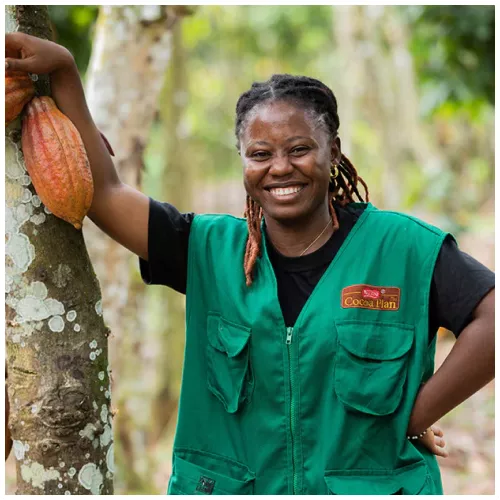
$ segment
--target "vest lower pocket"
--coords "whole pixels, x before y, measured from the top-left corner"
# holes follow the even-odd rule
[[[335,369],[335,391],[340,401],[349,409],[377,416],[389,415],[397,409],[401,401],[407,375],[407,365],[408,355],[414,340],[414,328],[410,325],[394,323],[383,323],[347,320],[336,322],[338,338]]]
[[[176,495],[253,495],[255,475],[245,465],[216,455],[195,450],[174,451],[173,466],[173,474],[169,482],[168,494]]]
[[[253,388],[254,382],[250,362],[250,354],[249,343],[251,332],[250,328],[230,322],[215,313],[209,313],[207,321],[207,333],[208,337],[207,352],[207,383],[210,390],[222,403],[227,412],[234,413],[239,409],[245,400],[249,401]]]
[[[325,480],[329,494],[340,495],[424,495],[433,494],[429,474],[425,463],[422,461],[393,471],[363,470],[334,470],[325,472]]]

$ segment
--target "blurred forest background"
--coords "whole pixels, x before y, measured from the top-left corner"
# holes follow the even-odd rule
[[[330,86],[338,98],[342,147],[370,188],[371,200],[377,207],[408,212],[453,233],[463,249],[494,270],[494,6],[333,7],[329,6],[202,6],[198,7],[122,6],[50,6],[56,41],[73,52],[83,79],[91,112],[116,152],[115,163],[125,181],[157,199],[169,201],[182,211],[243,213],[244,201],[240,160],[235,148],[234,111],[238,96],[253,83],[280,72],[313,76]],[[86,241],[103,290],[104,318],[111,328],[110,361],[113,374],[113,405],[118,411],[114,423],[116,463],[115,494],[164,494],[169,479],[183,356],[184,328],[184,297],[162,287],[145,287],[140,278],[137,259],[119,250],[87,220],[84,229]],[[441,420],[450,455],[441,461],[445,494],[494,494],[494,387],[493,383]],[[439,334],[437,367],[453,346],[453,334],[443,331]],[[13,453],[7,463],[7,493],[16,490]]]

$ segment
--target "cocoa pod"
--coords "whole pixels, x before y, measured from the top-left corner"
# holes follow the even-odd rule
[[[23,120],[22,135],[22,146],[26,167],[38,195],[45,206],[56,216],[70,223],[77,229],[81,229],[83,220],[91,205],[93,196],[93,180],[84,144],[78,131],[69,118],[64,115],[57,107],[54,101],[47,96],[33,98],[27,106]]]
[[[6,71],[5,80],[5,124],[6,126],[14,120],[19,115],[26,104],[31,100],[35,93],[35,88],[33,82],[29,76],[28,73],[19,71]]]

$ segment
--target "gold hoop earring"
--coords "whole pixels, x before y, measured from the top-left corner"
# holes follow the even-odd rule
[[[339,174],[338,168],[337,164],[332,163],[331,166],[332,166],[332,170],[330,172],[330,180],[333,180],[337,178]]]

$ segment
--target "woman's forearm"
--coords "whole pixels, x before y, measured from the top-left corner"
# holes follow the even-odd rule
[[[461,333],[451,352],[437,371],[420,390],[414,405],[408,428],[408,435],[415,435],[420,433],[471,396],[494,378],[495,345],[494,336],[494,289],[480,303],[475,310],[473,320]]]
[[[60,68],[50,74],[52,96],[58,107],[73,123],[81,135],[87,154],[92,172],[94,183],[95,198],[99,196],[99,192],[103,192],[110,186],[118,183],[119,179],[113,163],[105,144],[102,139],[99,131],[94,123],[86,102],[84,90],[76,64],[70,53]]]

